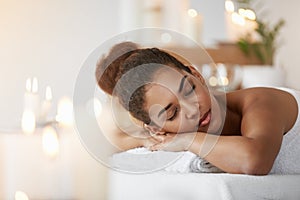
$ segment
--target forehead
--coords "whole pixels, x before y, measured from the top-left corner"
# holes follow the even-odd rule
[[[164,70],[159,70],[155,75],[152,82],[151,83],[149,88],[146,93],[146,107],[150,108],[149,107],[154,104],[158,104],[164,106],[166,106],[170,100],[170,98],[176,97],[176,94],[179,88],[180,83],[182,78],[186,75],[186,74],[187,73],[172,69],[162,69]]]
[[[164,68],[162,69],[157,71],[153,79],[152,80],[152,87],[149,89],[154,88],[164,88],[165,90],[169,90],[174,93],[177,91],[182,78],[187,74],[184,71],[180,70],[176,70],[172,68]]]

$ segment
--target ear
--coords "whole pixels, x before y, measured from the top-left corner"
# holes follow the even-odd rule
[[[188,67],[191,71],[191,72],[195,77],[199,78],[200,81],[204,86],[205,82],[205,81],[203,77],[195,68],[196,67],[194,67],[190,65],[185,67]]]

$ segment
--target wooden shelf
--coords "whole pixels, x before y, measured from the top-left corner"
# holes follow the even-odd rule
[[[258,58],[253,55],[247,56],[243,53],[235,43],[219,43],[218,47],[214,49],[206,49],[208,53],[216,63],[226,63],[244,65],[262,65],[262,63]]]
[[[182,56],[183,58],[184,59],[200,66],[207,63],[211,63],[213,59],[214,64],[215,63],[233,64],[244,65],[262,65],[261,61],[260,61],[254,56],[245,56],[241,50],[240,50],[236,44],[232,43],[219,43],[217,48],[208,48],[204,49],[207,51],[202,50],[198,47],[192,47],[176,46],[164,48],[165,49],[169,51],[173,52]],[[209,57],[210,55],[211,59]],[[208,54],[209,56],[206,55]]]

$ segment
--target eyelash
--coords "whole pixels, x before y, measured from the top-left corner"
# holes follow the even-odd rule
[[[188,92],[184,94],[185,97],[189,96],[195,89],[195,85],[193,83],[192,85],[192,89]]]
[[[192,84],[192,89],[188,92],[184,94],[185,97],[190,96],[188,95],[192,94],[193,90],[194,91],[196,86],[194,85],[196,84]],[[172,121],[176,118],[178,110],[178,109],[176,106],[174,113],[172,117],[167,120]]]
[[[168,119],[170,121],[174,120],[176,118],[178,110],[178,108],[176,106],[174,113],[172,117]]]

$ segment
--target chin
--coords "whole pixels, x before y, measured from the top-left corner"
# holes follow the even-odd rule
[[[222,127],[222,123],[223,124],[221,120],[212,120],[212,121],[209,126],[207,130],[207,133],[216,134],[221,134],[221,131],[220,131]]]
[[[180,134],[185,133],[189,133],[198,132],[199,130],[199,128],[198,130],[196,126],[195,128],[189,128],[178,130],[179,131],[173,133],[175,133],[178,134],[176,133]]]

